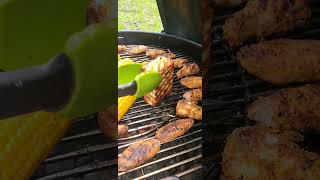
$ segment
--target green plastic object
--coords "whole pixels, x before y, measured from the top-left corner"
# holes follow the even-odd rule
[[[105,24],[95,24],[88,27],[83,31],[75,34],[69,39],[65,47],[65,52],[70,59],[72,60],[74,68],[75,88],[70,100],[60,113],[65,116],[72,117],[80,117],[100,111],[105,108],[110,106],[117,102],[117,77],[115,76],[117,72],[117,30],[109,25]]]
[[[138,87],[137,91],[135,95],[138,99],[139,98],[151,92],[158,87],[162,80],[162,77],[160,73],[156,72],[144,72],[136,76],[135,80],[138,85]]]
[[[138,98],[139,98],[149,93],[155,89],[159,86],[162,80],[162,75],[158,72],[141,72],[142,64],[140,63],[129,62],[124,64],[118,65],[118,85],[128,84],[132,82],[133,81],[135,81],[137,85],[137,90],[135,95],[134,96]]]
[[[62,52],[65,43],[70,36],[74,33],[83,30],[86,25],[86,12],[89,4],[89,0],[0,0],[0,69],[8,71],[42,64],[46,63],[49,59]]]

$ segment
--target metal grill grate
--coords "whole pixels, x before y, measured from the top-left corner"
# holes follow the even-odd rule
[[[118,179],[160,179],[165,177],[174,175],[182,178],[183,177],[187,179],[199,177],[202,167],[201,163],[202,153],[202,130],[201,123],[196,123],[192,129],[186,134],[178,138],[171,142],[162,144],[161,146],[161,150],[154,158],[143,165],[128,172],[118,174]],[[129,131],[134,135],[147,130],[154,125],[158,125],[165,121],[166,118],[170,118],[166,115],[175,115],[175,108],[178,100],[182,99],[182,94],[188,90],[188,89],[182,86],[175,74],[174,78],[174,82],[172,94],[164,99],[157,106],[153,107],[147,104],[140,98],[124,117],[122,121],[129,126]],[[119,54],[123,58],[129,58],[137,62],[149,62],[151,59],[144,55],[129,56],[125,54]],[[190,62],[194,62],[194,60],[185,56],[181,53],[173,50],[171,52],[175,53],[178,58],[186,58]],[[120,153],[132,143],[129,143],[118,147]],[[169,51],[165,48],[157,46],[147,46],[150,48],[155,48]],[[128,45],[129,49],[134,46]],[[153,132],[150,136],[154,136]]]
[[[245,113],[246,107],[252,100],[261,95],[284,87],[276,87],[262,81],[246,73],[238,64],[235,58],[236,49],[229,48],[223,40],[222,33],[222,27],[226,19],[232,17],[233,13],[244,7],[237,7],[223,10],[216,10],[215,17],[212,27],[214,30],[213,34],[212,58],[214,63],[210,65],[209,92],[207,98],[209,100],[204,102],[205,111],[205,116],[215,118],[211,121],[206,121],[207,125],[204,130],[204,137],[209,137],[204,139],[205,143],[203,152],[203,156],[208,158],[203,165],[209,169],[205,176],[206,179],[219,179],[221,172],[221,154],[223,150],[226,138],[235,128],[252,124],[254,123],[247,119]],[[312,20],[308,25],[287,33],[282,33],[266,39],[274,39],[279,37],[298,38],[304,39],[308,38],[313,39],[320,39],[320,4],[316,1],[310,1],[310,7],[312,7]],[[316,137],[307,135],[304,147],[316,152],[320,152],[320,147],[313,141]]]

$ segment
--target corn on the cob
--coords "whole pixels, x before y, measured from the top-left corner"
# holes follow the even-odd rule
[[[124,96],[126,97],[122,97],[118,98],[118,121],[120,121],[123,117],[125,115],[135,102],[136,101],[136,97],[134,96]]]
[[[38,112],[30,114],[23,115],[0,121],[0,180],[21,180],[28,179],[39,165],[42,160],[47,156],[52,148],[63,135],[70,125],[71,123],[71,119],[57,117],[57,115],[53,113],[43,112]]]

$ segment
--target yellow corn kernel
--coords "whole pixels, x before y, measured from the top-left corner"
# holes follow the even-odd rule
[[[132,107],[136,100],[136,97],[132,96],[124,96],[126,97],[122,97],[118,98],[118,121],[120,121],[123,117],[129,110]]]

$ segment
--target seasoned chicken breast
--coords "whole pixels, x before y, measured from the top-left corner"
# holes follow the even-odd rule
[[[177,59],[173,59],[174,63],[174,67],[177,68],[182,68],[183,66],[184,65],[188,63],[188,60],[183,58],[175,58]]]
[[[223,27],[224,37],[226,39],[230,46],[238,46],[250,39],[255,39],[265,37],[275,33],[283,32],[294,29],[298,26],[304,25],[311,16],[311,12],[305,0],[250,0],[247,4],[245,8],[238,12],[234,14],[234,16],[227,20]]]
[[[283,89],[268,96],[260,98],[255,101],[249,106],[248,111],[248,117],[253,120],[258,122],[263,125],[270,127],[289,130],[294,130],[302,132],[309,131],[320,131],[320,85],[305,85],[305,86],[294,88]]]
[[[201,89],[196,89],[190,90],[186,92],[183,94],[183,98],[187,99],[185,100],[194,101],[201,101],[202,99],[202,89],[200,88]]]
[[[120,137],[120,138],[124,136],[124,135],[128,133],[128,126],[124,124],[118,124],[118,137]]]
[[[297,82],[303,82],[320,81],[320,41],[314,40],[303,40],[281,39],[277,39],[256,44],[241,48],[237,54],[237,58],[241,66],[251,74],[256,76],[267,82],[278,85],[287,84]]]
[[[202,77],[200,76],[189,76],[191,77],[187,77],[180,80],[180,83],[184,86],[191,89],[200,88],[202,88]]]
[[[166,53],[166,51],[159,49],[151,49],[146,51],[146,56],[147,56],[153,59],[157,57]]]
[[[183,66],[177,73],[177,77],[180,78],[181,78],[194,75],[198,74],[200,71],[200,70],[199,66],[195,63],[191,63],[189,64],[183,65]]]
[[[128,53],[130,55],[137,55],[145,53],[148,48],[147,46],[139,45],[140,46],[136,46],[129,50]]]
[[[302,179],[315,180],[320,178],[320,159],[319,155],[306,151],[300,147],[295,143],[302,141],[303,137],[298,133],[291,131],[283,131],[265,127],[253,126],[248,127],[243,127],[235,129],[232,134],[228,136],[225,148],[222,157],[222,172],[221,180],[261,180],[298,180]]]
[[[202,120],[202,107],[197,105],[196,102],[194,102],[186,100],[179,100],[176,107],[176,115],[179,117],[185,118],[189,118],[197,120]]]
[[[121,172],[128,171],[141,165],[149,160],[157,154],[160,150],[160,141],[155,139],[149,139],[147,140],[142,140],[135,143],[131,145],[125,150],[123,152],[119,158],[118,159],[118,171]]]
[[[192,119],[182,119],[171,122],[157,130],[155,137],[157,139],[162,143],[165,143],[171,141],[180,136],[184,134],[193,126],[194,122],[194,120]]]

